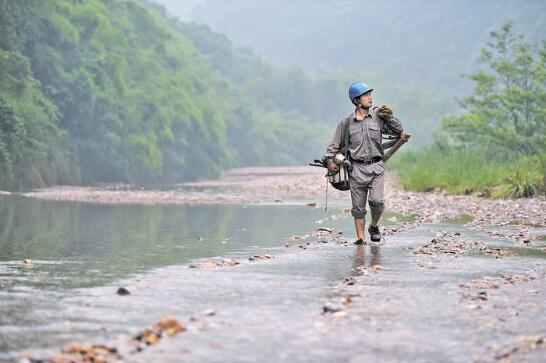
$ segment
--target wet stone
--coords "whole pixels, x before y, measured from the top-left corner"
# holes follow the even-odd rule
[[[130,292],[127,288],[123,287],[119,287],[117,290],[117,294],[122,296],[129,295],[130,293]]]
[[[331,303],[328,303],[323,306],[323,313],[333,313],[341,311],[342,309],[339,305]]]
[[[507,250],[499,248],[488,247],[483,242],[459,238],[460,234],[443,231],[439,231],[433,239],[421,246],[412,250],[412,253],[418,255],[458,254],[467,253],[472,251],[476,251],[496,257],[502,257],[514,254]]]

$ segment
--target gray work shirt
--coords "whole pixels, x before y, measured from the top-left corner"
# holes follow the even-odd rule
[[[377,114],[377,109],[370,108],[368,114],[361,120],[356,120],[356,110],[352,113],[342,118],[338,123],[333,137],[327,148],[322,160],[324,162],[330,162],[338,151],[340,147],[342,136],[342,124],[348,118],[352,119],[349,124],[350,128],[349,145],[348,150],[352,159],[357,160],[368,160],[374,157],[378,156],[382,157],[384,153],[382,146],[382,134],[399,135],[403,130],[402,124],[396,116],[392,116],[387,119],[380,118]]]

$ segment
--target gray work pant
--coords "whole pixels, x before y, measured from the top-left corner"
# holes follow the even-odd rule
[[[368,164],[353,162],[353,168],[349,176],[352,205],[351,213],[354,218],[364,218],[366,211],[366,201],[368,201],[372,215],[378,212],[383,212],[384,208],[384,161]]]

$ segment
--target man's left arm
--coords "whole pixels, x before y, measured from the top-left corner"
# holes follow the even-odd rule
[[[383,133],[399,136],[403,131],[403,127],[400,121],[397,116],[392,116],[392,117],[388,119],[384,119]]]

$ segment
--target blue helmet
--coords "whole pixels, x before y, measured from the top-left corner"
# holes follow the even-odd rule
[[[355,98],[356,98],[365,93],[369,91],[373,91],[373,88],[369,88],[367,85],[362,82],[354,82],[349,88],[349,96],[352,103]]]

